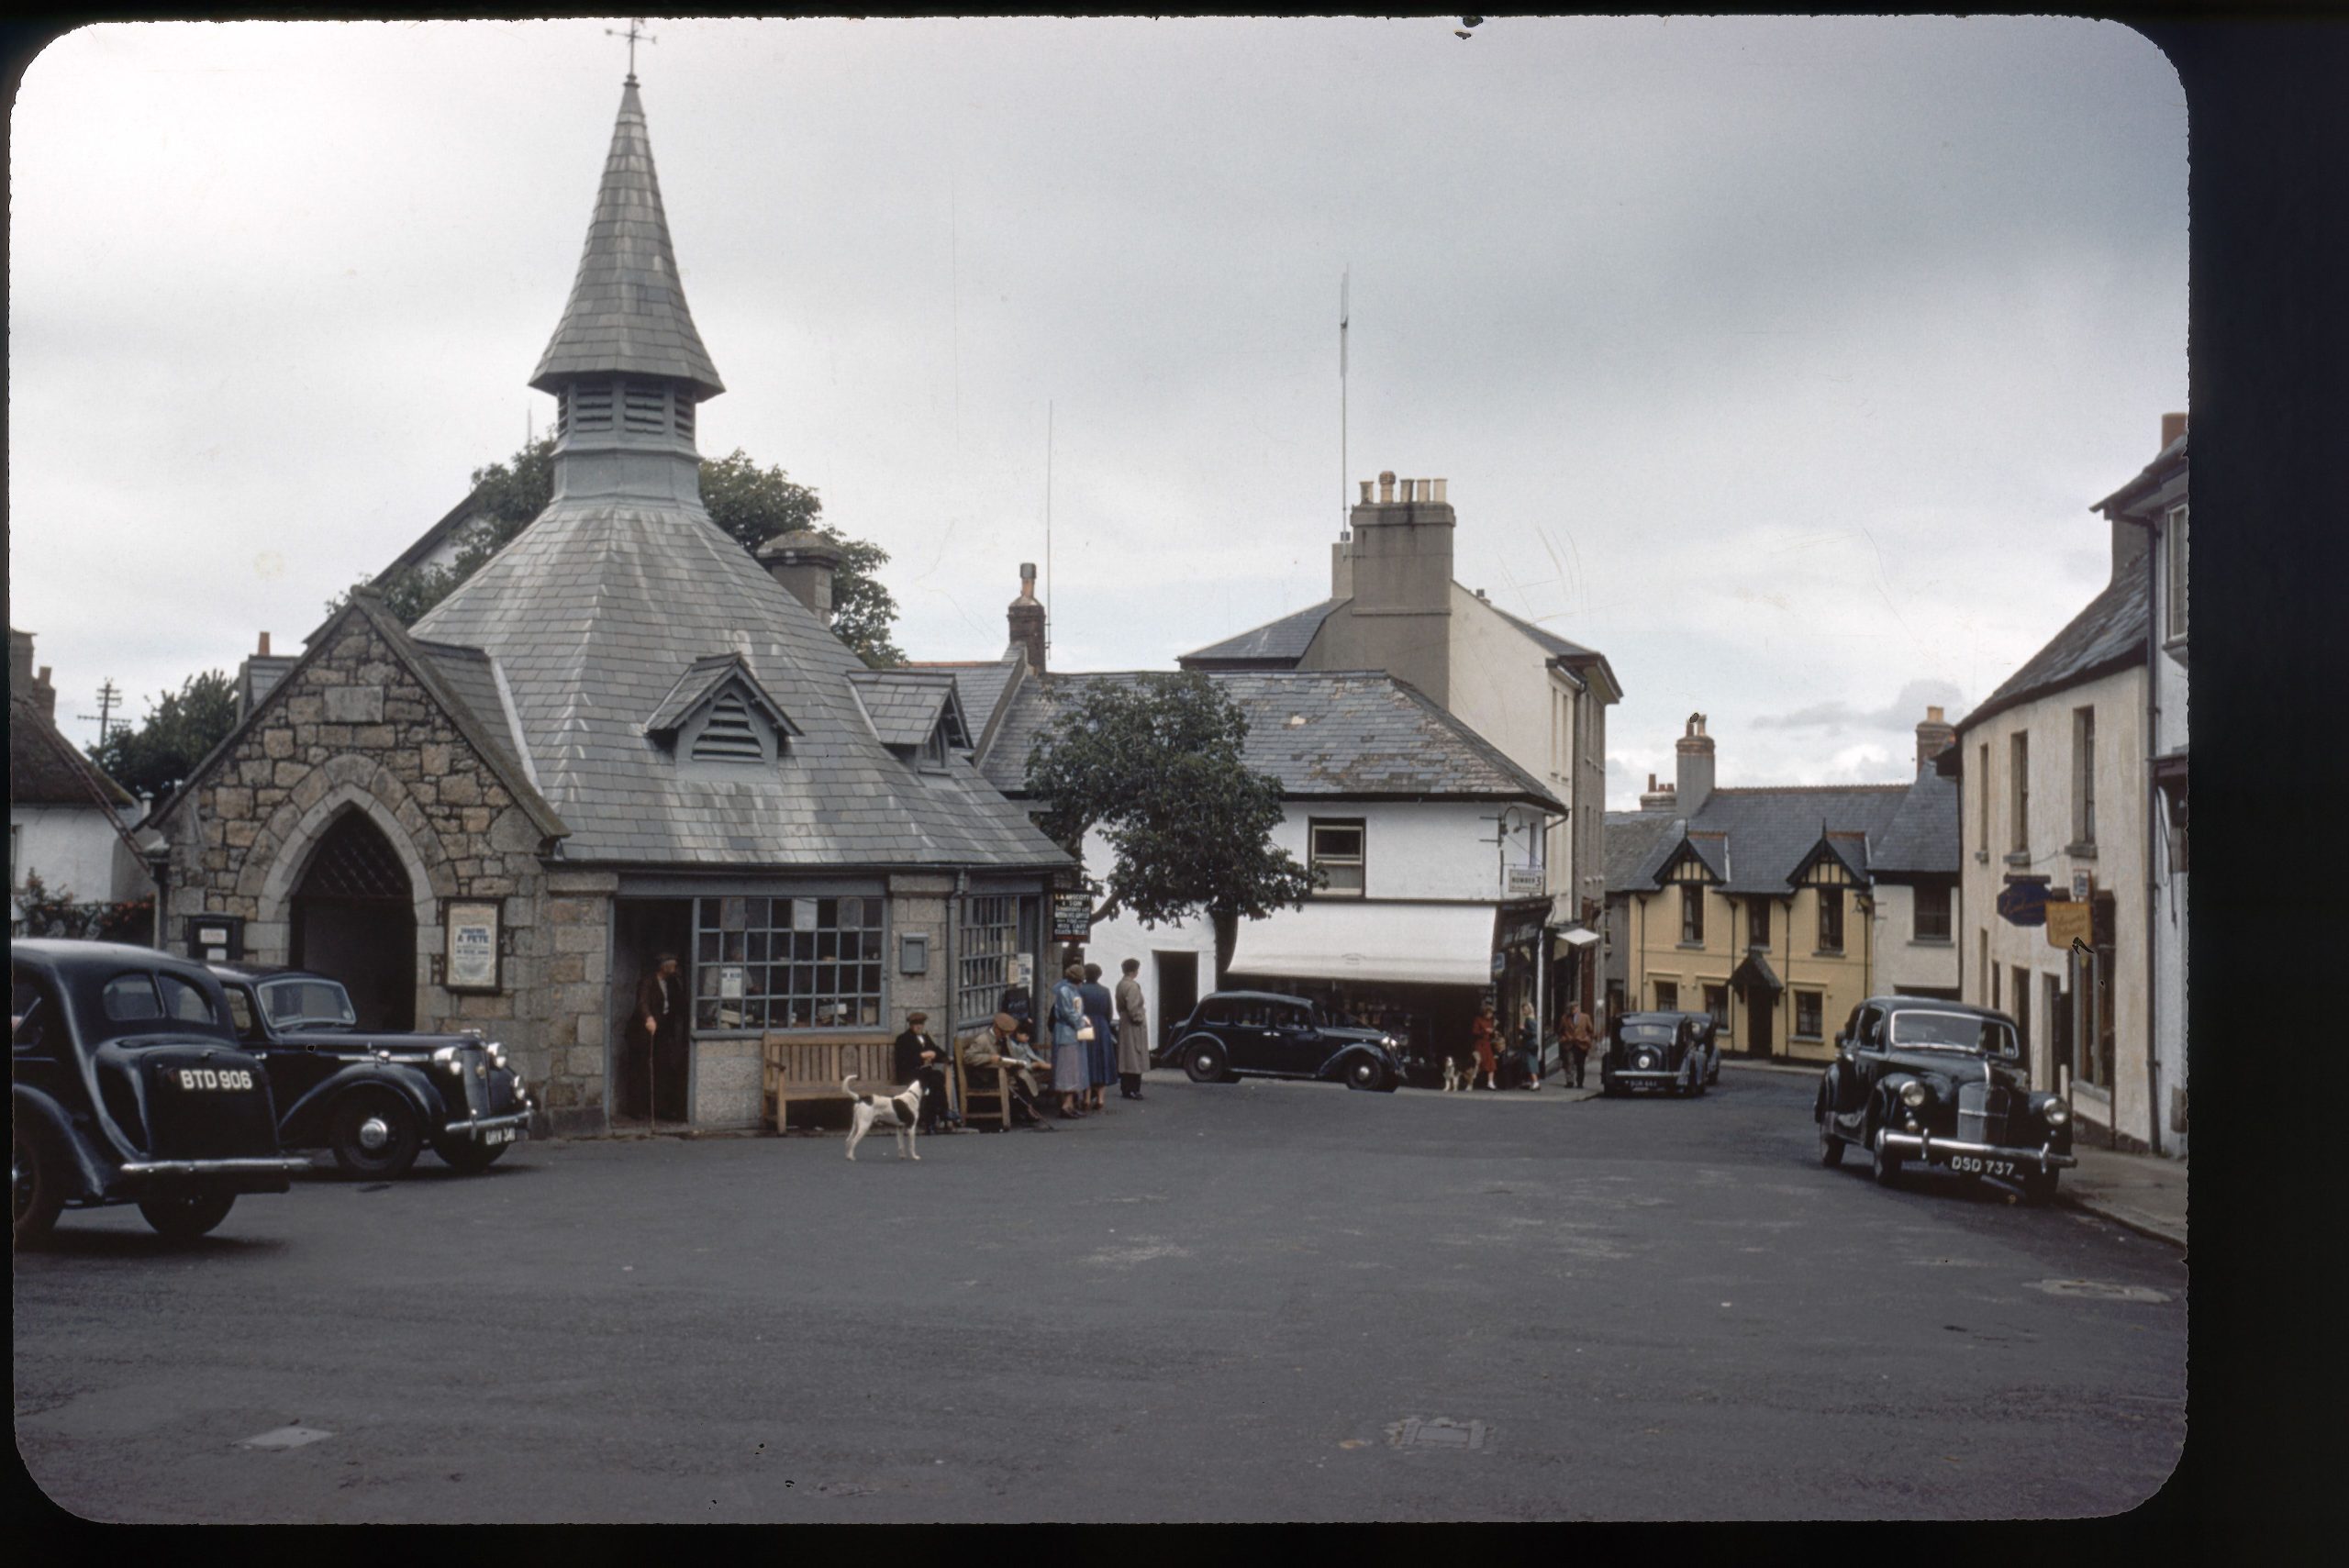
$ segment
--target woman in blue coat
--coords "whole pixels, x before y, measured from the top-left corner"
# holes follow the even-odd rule
[[[1087,1086],[1086,1109],[1098,1111],[1105,1108],[1106,1087],[1116,1076],[1116,1023],[1113,999],[1109,991],[1100,983],[1104,972],[1099,964],[1089,962],[1084,965],[1084,984],[1079,987],[1080,998],[1095,1035],[1086,1045]]]
[[[1052,1046],[1052,1082],[1061,1102],[1058,1114],[1067,1120],[1083,1117],[1075,1103],[1086,1085],[1085,1053],[1079,1031],[1087,1022],[1080,988],[1085,977],[1082,964],[1073,963],[1066,967],[1063,979],[1053,986],[1051,998],[1050,1019]]]

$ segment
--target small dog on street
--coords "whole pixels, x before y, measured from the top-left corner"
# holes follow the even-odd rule
[[[1442,1092],[1464,1091],[1467,1087],[1459,1063],[1456,1060],[1447,1057],[1444,1062],[1442,1086]]]
[[[852,1127],[847,1142],[847,1158],[853,1162],[857,1146],[876,1124],[894,1129],[899,1157],[918,1161],[920,1157],[914,1150],[918,1117],[925,1087],[918,1081],[891,1096],[855,1091],[851,1088],[856,1075],[852,1073],[842,1079],[841,1091],[852,1099]]]

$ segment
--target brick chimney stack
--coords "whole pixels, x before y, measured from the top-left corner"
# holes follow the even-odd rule
[[[1019,567],[1020,593],[1008,607],[1008,617],[1011,643],[1024,649],[1030,668],[1040,674],[1046,670],[1046,611],[1036,596],[1037,568],[1033,562],[1022,562]]]
[[[34,635],[10,628],[10,684],[11,695],[24,695],[38,706],[46,716],[54,718],[56,695],[52,683],[50,667],[41,665],[36,673],[33,663]]]
[[[1456,519],[1445,479],[1400,479],[1388,470],[1378,474],[1374,500],[1371,482],[1361,482],[1364,498],[1351,508],[1348,521],[1352,539],[1333,552],[1332,595],[1352,597],[1347,613],[1325,625],[1327,669],[1384,670],[1414,686],[1437,706],[1449,707],[1453,548]]]
[[[781,585],[829,624],[833,606],[833,581],[842,556],[841,547],[831,539],[811,529],[790,531],[768,539],[757,551],[757,559]]]
[[[1945,721],[1944,709],[1938,706],[1928,706],[1926,719],[1916,727],[1916,762],[1920,773],[1943,751],[1954,742],[1956,732],[1955,728]]]
[[[1677,797],[1675,784],[1669,781],[1659,785],[1656,774],[1651,773],[1648,776],[1648,787],[1639,797],[1639,809],[1642,811],[1669,810],[1675,805]]]
[[[1683,736],[1675,742],[1676,762],[1676,797],[1679,811],[1691,817],[1700,810],[1713,790],[1715,772],[1714,742],[1705,731],[1706,716],[1698,712],[1689,716]]]
[[[2161,428],[2161,448],[2165,450],[2179,438],[2188,432],[2188,416],[2185,412],[2165,413],[2162,417]]]

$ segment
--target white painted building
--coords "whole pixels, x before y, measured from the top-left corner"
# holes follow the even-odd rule
[[[84,904],[133,900],[151,895],[152,882],[123,836],[127,823],[138,814],[138,802],[83,756],[55,728],[55,693],[49,668],[33,669],[33,635],[11,628],[9,771],[11,928],[17,929],[22,916],[16,895],[30,874],[38,877],[49,894]]]

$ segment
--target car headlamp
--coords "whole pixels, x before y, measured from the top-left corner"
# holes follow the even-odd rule
[[[2061,1100],[2052,1100],[2045,1105],[2043,1111],[2043,1118],[2049,1127],[2060,1127],[2068,1123],[2070,1113],[2068,1108]]]
[[[1924,1081],[1912,1079],[1902,1085],[1899,1093],[1902,1103],[1911,1108],[1920,1107],[1931,1098],[1931,1092]]]

